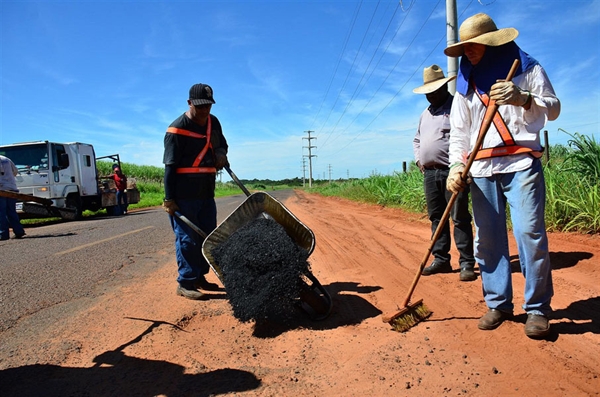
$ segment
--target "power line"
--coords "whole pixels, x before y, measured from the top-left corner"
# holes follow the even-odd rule
[[[349,39],[350,38],[354,28],[358,14],[362,4],[362,1],[357,5],[351,25],[346,37],[342,50],[339,55],[337,63],[333,73],[331,77],[325,94],[317,112],[311,124],[311,128],[313,127],[324,103],[329,93],[332,83],[333,82],[341,61],[345,52]]]
[[[350,75],[354,71],[354,67],[357,58],[364,43],[364,41],[371,26],[374,17],[377,10],[379,6],[380,1],[379,0],[372,15],[366,30],[362,38],[361,42],[352,62],[341,88],[339,91],[335,101],[325,121],[321,127],[321,130],[329,119],[345,87]]]
[[[391,42],[392,42],[398,32],[399,28],[396,31],[396,33],[390,41],[380,57],[377,63],[373,68],[367,79],[361,87],[361,84],[366,74],[370,67],[372,62],[386,35],[394,19],[400,5],[401,4],[397,4],[395,9],[387,25],[385,30],[382,35],[370,60],[362,75],[360,80],[355,89],[351,97],[335,125],[331,131],[327,136],[323,144],[324,146],[331,135],[335,130],[337,126],[345,114],[350,105],[354,100],[362,91],[362,90],[370,79],[379,64]]]

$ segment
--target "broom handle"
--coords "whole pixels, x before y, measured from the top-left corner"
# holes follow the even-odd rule
[[[440,220],[427,251],[421,262],[417,273],[414,278],[408,293],[405,299],[402,307],[407,307],[425,266],[433,249],[433,247],[440,235],[442,230],[449,218],[451,210],[457,198],[458,193],[453,193]],[[490,99],[488,106],[483,119],[475,146],[468,159],[466,166],[461,174],[461,178],[466,181],[470,169],[475,158],[492,123],[494,116],[498,109],[498,105],[496,105],[495,101]],[[510,82],[516,72],[520,61],[516,58],[505,80]]]

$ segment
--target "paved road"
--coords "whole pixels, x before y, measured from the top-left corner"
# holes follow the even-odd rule
[[[122,217],[107,217],[82,220],[26,229],[27,237],[21,240],[11,240],[0,242],[0,333],[11,327],[24,316],[36,315],[40,316],[49,315],[44,309],[52,307],[54,312],[60,311],[61,305],[71,308],[101,294],[111,287],[157,269],[169,261],[174,261],[173,235],[165,212],[160,207],[132,212]],[[237,195],[229,197],[217,199],[219,223],[244,201],[247,196]],[[293,191],[274,191],[269,194],[283,202]]]

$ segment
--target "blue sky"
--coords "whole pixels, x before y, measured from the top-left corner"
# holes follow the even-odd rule
[[[303,161],[308,178],[308,130],[312,132],[313,178],[366,177],[374,173],[387,174],[402,170],[402,163],[413,161],[412,143],[420,113],[428,105],[424,96],[413,94],[412,89],[422,84],[422,69],[437,62],[447,73],[445,0],[416,0],[190,1],[0,1],[1,63],[0,144],[38,140],[92,143],[98,156],[119,153],[123,161],[144,165],[162,166],[163,136],[168,125],[186,110],[190,85],[201,82],[213,86],[216,103],[211,110],[221,121],[230,146],[229,159],[233,170],[241,179],[283,179],[303,176]],[[571,138],[561,130],[592,135],[599,141],[600,85],[600,1],[508,0],[457,0],[458,23],[477,12],[489,13],[499,27],[514,27],[521,32],[516,42],[544,66],[562,103],[561,117],[547,125],[550,144],[565,143]]]

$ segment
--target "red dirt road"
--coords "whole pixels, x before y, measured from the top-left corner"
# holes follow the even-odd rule
[[[105,295],[46,330],[29,334],[31,343],[20,347],[1,361],[0,384],[8,387],[9,395],[47,395],[208,396],[222,394],[252,396],[599,396],[600,388],[600,236],[551,233],[549,237],[555,289],[551,336],[546,340],[530,340],[523,332],[525,316],[522,310],[523,277],[513,270],[516,317],[493,331],[478,331],[477,320],[487,310],[481,294],[481,281],[459,282],[458,272],[421,278],[413,299],[421,298],[434,315],[404,333],[394,332],[381,316],[398,310],[430,241],[430,227],[427,219],[397,210],[299,192],[284,205],[314,232],[317,246],[309,259],[315,276],[333,297],[333,311],[325,321],[311,321],[299,315],[298,324],[265,328],[235,320],[224,292],[211,293],[210,301],[193,302],[174,295],[176,271],[173,256],[157,273]],[[518,262],[516,248],[511,242],[514,264]],[[217,282],[216,276],[211,273],[208,278]]]

